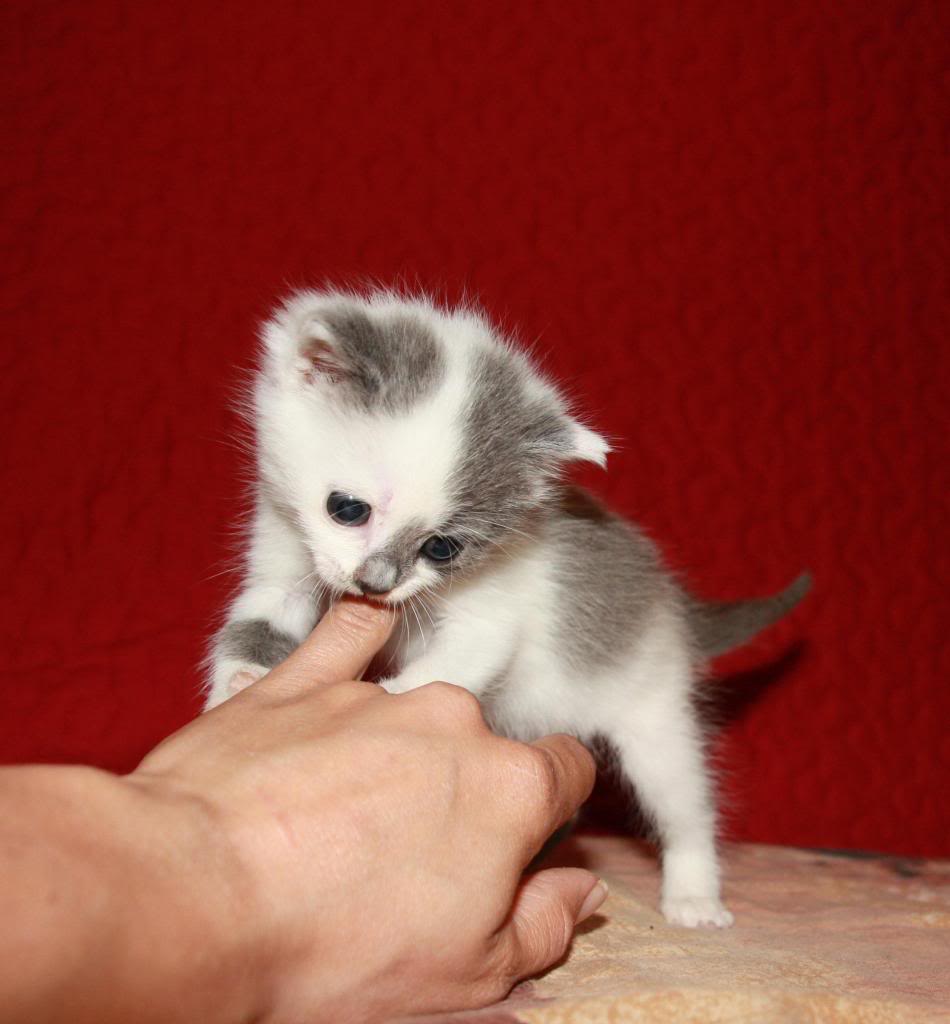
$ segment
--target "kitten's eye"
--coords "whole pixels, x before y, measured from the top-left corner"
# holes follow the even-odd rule
[[[421,553],[433,562],[447,562],[455,558],[462,549],[463,544],[455,538],[435,535],[425,542],[421,549]]]
[[[361,525],[367,521],[371,513],[371,506],[357,497],[340,492],[332,492],[327,500],[326,506],[329,516],[337,523],[347,526],[356,526]]]

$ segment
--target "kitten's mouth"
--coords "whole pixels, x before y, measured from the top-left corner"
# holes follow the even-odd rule
[[[406,603],[405,599],[390,599],[385,595],[364,595],[363,599],[370,602],[387,608],[393,610],[401,608]]]
[[[375,592],[371,590],[362,590],[355,584],[350,592],[371,602],[389,607],[399,607],[406,603],[411,595],[402,595],[394,594],[394,591],[382,592]]]
[[[398,586],[388,591],[377,591],[363,586],[351,580],[342,587],[343,592],[351,596],[362,598],[371,602],[389,607],[399,607],[408,602],[411,594],[399,593],[402,587]]]
[[[374,581],[367,579],[360,579],[343,571],[341,567],[322,559],[315,559],[317,574],[327,585],[331,593],[344,594],[364,599],[389,607],[399,607],[407,603],[413,594],[412,580],[397,580],[395,586],[387,590],[379,589],[372,585]]]

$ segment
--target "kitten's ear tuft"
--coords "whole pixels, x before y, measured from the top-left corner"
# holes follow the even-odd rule
[[[600,467],[605,468],[607,454],[611,451],[610,446],[604,437],[575,420],[570,420],[570,426],[571,458],[580,461],[586,461],[594,463]]]

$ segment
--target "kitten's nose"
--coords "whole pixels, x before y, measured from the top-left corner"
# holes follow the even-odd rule
[[[364,594],[381,595],[388,593],[396,584],[398,572],[396,565],[387,558],[380,556],[372,556],[361,565],[354,575],[354,581]]]

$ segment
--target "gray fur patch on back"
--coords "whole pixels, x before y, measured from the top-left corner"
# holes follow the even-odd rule
[[[272,668],[284,661],[299,644],[291,636],[278,630],[262,618],[231,623],[222,630],[217,639],[216,648],[220,657],[244,661],[265,667]]]
[[[453,506],[457,510],[455,527],[462,535],[469,525],[477,546],[479,533],[488,544],[537,508],[537,495],[549,487],[555,474],[558,456],[566,453],[570,441],[567,424],[553,401],[545,401],[544,396],[528,391],[528,367],[503,348],[483,350],[475,355],[471,369],[470,393],[462,425],[462,455],[450,482]]]
[[[554,641],[573,668],[584,670],[609,663],[629,650],[629,644],[649,619],[651,611],[659,604],[677,605],[679,598],[675,584],[662,568],[654,544],[633,526],[615,516],[579,488],[567,488],[551,524],[551,537],[555,560],[554,569],[559,589]]]
[[[433,333],[419,318],[411,313],[373,315],[353,305],[339,304],[320,312],[320,317],[331,330],[347,369],[345,384],[350,394],[367,412],[382,411],[396,413],[405,411],[436,388],[446,372],[445,358]]]

